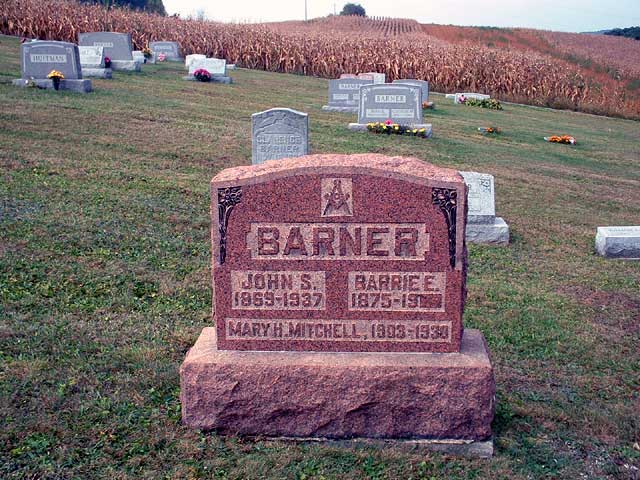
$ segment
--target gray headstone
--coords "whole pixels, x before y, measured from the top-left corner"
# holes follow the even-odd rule
[[[429,97],[429,83],[428,81],[413,79],[399,79],[393,81],[393,84],[399,84],[412,85],[417,86],[421,88],[423,102],[428,101]]]
[[[367,73],[362,73],[358,75],[358,78],[363,79],[372,80],[374,84],[384,84],[386,81],[386,74],[382,73],[372,72],[365,72]]]
[[[461,171],[460,173],[468,187],[468,223],[493,223],[495,216],[495,200],[494,177],[489,174],[474,172]]]
[[[25,79],[33,78],[38,79],[46,79],[48,74],[53,70],[60,71],[67,80],[82,79],[82,74],[78,47],[73,43],[53,41],[33,41],[21,45],[22,61],[22,78]]]
[[[79,46],[80,63],[83,67],[90,68],[104,68],[104,47],[84,46]]]
[[[640,259],[640,226],[613,226],[609,227],[598,227],[595,242],[597,252],[604,257],[611,258]]]
[[[161,53],[165,54],[167,60],[181,60],[181,56],[179,44],[177,42],[167,41],[157,41],[155,42],[150,42],[149,47],[152,51],[155,56]]]
[[[373,80],[365,80],[354,78],[342,78],[329,81],[329,99],[328,106],[333,107],[358,108],[359,103],[360,87],[364,85],[371,85]]]
[[[141,51],[135,51],[135,50],[131,52],[132,54],[132,58],[135,62],[143,64],[145,63],[145,57],[143,52]]]
[[[268,160],[297,157],[307,155],[309,151],[308,130],[308,115],[288,108],[276,108],[253,114],[252,119],[252,164],[259,164]]]
[[[79,33],[79,45],[84,46],[99,46],[104,47],[104,55],[112,60],[119,61],[133,61],[132,54],[133,47],[130,33],[100,32]]]
[[[206,58],[204,59],[197,59],[193,60],[189,66],[189,75],[193,75],[196,70],[200,69],[204,69],[208,71],[211,75],[226,75],[226,59]]]
[[[384,122],[389,119],[395,123],[411,125],[423,123],[421,91],[419,87],[409,85],[389,84],[364,85],[360,89],[360,98],[358,124],[364,124],[375,122]]]

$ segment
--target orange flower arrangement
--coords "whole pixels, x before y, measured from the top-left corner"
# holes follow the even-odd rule
[[[567,135],[557,136],[559,135],[555,135],[548,137],[544,137],[545,140],[549,142],[555,143],[568,144],[575,145],[576,141],[574,137]]]

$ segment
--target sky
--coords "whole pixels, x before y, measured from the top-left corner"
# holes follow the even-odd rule
[[[369,16],[378,16],[415,19],[422,23],[511,27],[521,27],[573,32],[594,31],[619,27],[640,26],[640,0],[551,0],[350,0],[362,4]],[[261,22],[305,19],[305,0],[162,0],[169,15],[176,13],[184,17],[196,14],[200,10],[204,11],[206,19],[229,22]],[[335,11],[339,13],[346,1],[322,0],[306,0],[308,18],[325,16]]]

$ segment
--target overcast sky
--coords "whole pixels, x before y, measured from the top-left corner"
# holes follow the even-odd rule
[[[509,27],[525,27],[552,30],[581,32],[640,25],[640,0],[453,0],[364,0],[359,2],[366,10],[368,15],[415,19],[422,23],[432,23],[462,25],[479,25]],[[304,19],[304,0],[162,0],[169,14],[179,13],[182,17],[192,15],[202,9],[209,20],[242,22],[249,21],[271,21]],[[342,9],[346,1],[320,0],[307,0],[309,18],[324,16]]]

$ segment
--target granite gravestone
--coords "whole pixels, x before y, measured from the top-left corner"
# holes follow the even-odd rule
[[[149,43],[149,47],[152,51],[155,57],[157,58],[157,55],[161,53],[165,55],[165,59],[169,61],[182,61],[179,44],[177,42],[167,41],[157,41]]]
[[[608,227],[598,227],[595,241],[596,247],[596,251],[602,256],[609,258],[629,259],[640,260],[640,226],[612,226]]]
[[[269,160],[298,157],[309,154],[308,125],[308,115],[288,108],[276,108],[261,112],[252,115],[252,164],[259,164]]]
[[[494,177],[490,174],[460,171],[468,187],[468,213],[466,235],[467,241],[480,244],[490,244],[505,245],[509,243],[509,227],[503,218],[495,216],[495,196]]]
[[[367,73],[362,73],[358,75],[358,78],[369,80],[372,80],[374,84],[384,84],[386,81],[386,74],[382,73],[372,72],[365,72]]]
[[[108,79],[112,79],[112,72],[110,68],[105,68],[104,53],[104,47],[80,46],[79,48],[80,61],[82,68],[83,76],[87,77]]]
[[[197,58],[192,61],[189,66],[189,75],[193,75],[196,70],[200,69],[204,69],[208,71],[212,76],[226,76],[226,60],[222,59],[212,58],[207,58],[201,59]]]
[[[111,60],[111,67],[113,70],[136,71],[140,71],[140,64],[134,61],[132,54],[133,48],[131,34],[127,33],[105,32],[88,32],[79,34],[79,46],[90,46],[103,47],[104,55]]]
[[[384,122],[390,119],[393,123],[415,125],[423,123],[421,91],[419,87],[408,85],[383,84],[364,86],[360,88],[360,98],[358,123],[365,124],[372,122]]]
[[[78,47],[73,43],[53,41],[33,41],[21,44],[22,78],[13,81],[13,85],[24,87],[32,84],[41,88],[54,89],[54,82],[46,77],[54,70],[60,72],[64,77],[58,85],[58,90],[69,90],[88,94],[92,89],[91,81],[83,78]]]
[[[307,438],[334,438],[431,439],[433,445],[489,456],[492,450],[491,435],[495,389],[492,367],[481,332],[462,328],[466,269],[465,229],[466,187],[458,172],[433,166],[420,160],[369,154],[361,155],[317,155],[225,170],[212,179],[212,240],[214,327],[205,328],[180,369],[183,422],[191,427],[231,434]]]
[[[324,111],[336,111],[357,112],[359,104],[360,87],[364,85],[369,85],[373,83],[372,80],[366,80],[354,78],[341,78],[339,79],[329,80],[329,100],[328,105],[322,107]]]
[[[399,79],[393,81],[393,84],[398,84],[418,86],[421,90],[422,98],[423,103],[428,102],[429,98],[429,82],[427,81],[412,79]]]
[[[190,54],[185,57],[185,67],[188,71],[193,61],[206,59],[206,55],[200,54]]]

